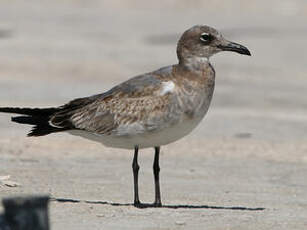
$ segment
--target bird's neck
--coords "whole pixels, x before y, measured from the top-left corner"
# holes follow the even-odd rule
[[[187,57],[179,61],[179,65],[185,69],[187,69],[190,71],[194,72],[203,71],[210,66],[209,58],[205,57],[201,57],[193,56],[191,57]]]

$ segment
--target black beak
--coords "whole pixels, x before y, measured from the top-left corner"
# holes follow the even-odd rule
[[[224,51],[231,51],[236,52],[240,54],[251,56],[251,54],[249,50],[245,47],[239,44],[232,42],[230,42],[226,45],[220,45],[217,47]]]

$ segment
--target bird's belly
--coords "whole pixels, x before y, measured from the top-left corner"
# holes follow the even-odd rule
[[[91,133],[85,131],[79,130],[74,130],[68,131],[70,134],[80,136],[87,139],[94,141],[99,142],[106,146],[117,148],[132,149],[136,146],[140,148],[146,148],[165,145],[178,140],[188,134],[199,124],[203,117],[196,117],[198,118],[191,119],[187,118],[171,126],[157,131],[153,131],[145,132],[141,134],[120,136],[114,135],[102,135]]]

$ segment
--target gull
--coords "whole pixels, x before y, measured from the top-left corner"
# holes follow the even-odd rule
[[[52,133],[65,132],[92,140],[114,148],[133,149],[134,153],[132,165],[134,182],[134,206],[143,208],[144,204],[140,202],[138,190],[138,174],[139,170],[138,157],[139,149],[148,148],[154,148],[154,156],[153,169],[155,189],[155,200],[151,207],[162,207],[160,191],[159,174],[160,170],[159,161],[160,147],[176,141],[190,133],[201,121],[207,112],[213,95],[215,80],[215,70],[208,60],[211,56],[222,51],[231,51],[246,55],[251,55],[247,48],[239,44],[227,40],[214,28],[204,25],[196,25],[184,32],[177,44],[177,50],[178,64],[176,64],[134,77],[112,88],[106,92],[87,97],[75,99],[59,107],[37,108],[0,107],[0,112],[21,114],[12,118],[12,122],[34,125],[28,136],[44,136]]]

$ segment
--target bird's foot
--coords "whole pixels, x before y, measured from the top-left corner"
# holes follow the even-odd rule
[[[148,208],[149,206],[149,204],[144,204],[146,203],[137,202],[139,203],[134,203],[134,207],[142,209],[143,208]]]
[[[152,207],[162,207],[162,205],[161,201],[155,201],[152,205]]]
[[[144,204],[139,201],[134,201],[134,204],[133,205],[138,208],[144,208],[145,204]]]
[[[158,207],[162,207],[162,203],[160,202],[148,203],[134,202],[134,203],[133,205],[137,208],[149,208]]]

